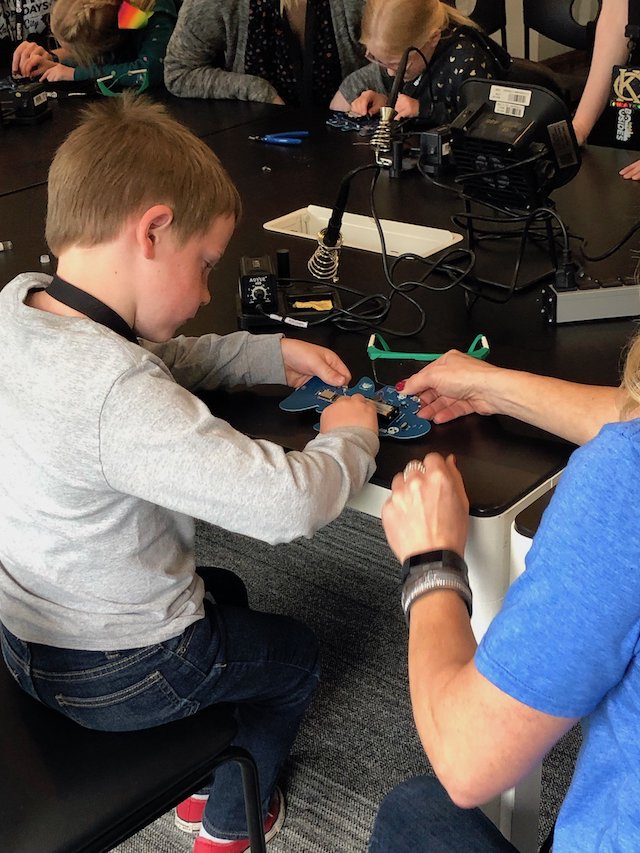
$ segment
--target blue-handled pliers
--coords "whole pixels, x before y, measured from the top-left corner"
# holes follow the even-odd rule
[[[249,139],[267,144],[284,145],[301,145],[303,138],[309,137],[309,131],[305,130],[299,131],[292,131],[255,136],[250,136]]]

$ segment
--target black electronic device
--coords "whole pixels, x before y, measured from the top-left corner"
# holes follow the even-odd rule
[[[420,150],[419,159],[421,171],[437,178],[450,166],[451,152],[451,128],[447,125],[442,125],[437,127],[428,129],[420,132]]]
[[[276,310],[278,306],[277,281],[270,256],[254,257],[243,256],[240,261],[239,294],[242,313],[252,315],[262,315]]]
[[[469,77],[460,88],[461,113],[451,122],[451,146],[459,181],[468,197],[508,208],[527,210],[546,205],[550,192],[571,180],[580,168],[581,158],[570,115],[564,102],[552,92],[539,86],[499,82]]]
[[[305,328],[310,324],[322,320],[342,308],[339,295],[331,286],[309,284],[295,287],[289,277],[289,259],[287,250],[278,250],[278,275],[274,273],[271,256],[242,257],[240,263],[239,289],[237,299],[239,328],[247,330],[286,325],[290,325]]]
[[[40,122],[51,114],[51,110],[46,89],[42,83],[25,78],[15,78],[10,76],[0,80],[0,107],[1,123],[31,124]]]

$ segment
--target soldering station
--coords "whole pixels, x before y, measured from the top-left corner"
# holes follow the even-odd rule
[[[399,87],[394,85],[387,106],[382,108],[377,125],[362,132],[362,118],[333,115],[326,124],[341,131],[354,130],[368,139],[373,161],[348,172],[340,181],[335,206],[317,235],[317,246],[307,264],[310,278],[292,279],[281,250],[276,273],[269,258],[242,259],[238,303],[239,327],[296,325],[306,327],[331,323],[341,329],[409,338],[418,334],[426,326],[426,313],[415,296],[420,288],[435,291],[463,287],[468,309],[480,298],[502,305],[523,291],[542,285],[540,314],[550,324],[637,315],[640,289],[635,277],[605,284],[585,274],[579,257],[596,262],[618,250],[639,227],[639,223],[619,244],[601,255],[590,257],[584,249],[582,238],[571,233],[556,210],[550,193],[570,182],[580,170],[581,156],[566,103],[555,93],[541,86],[470,78],[462,83],[460,113],[447,125],[425,128],[423,119],[397,119],[393,106]],[[462,209],[452,218],[463,242],[421,258],[414,252],[400,253],[390,262],[384,232],[375,208],[375,187],[382,172],[391,180],[400,179],[408,170],[420,172],[426,183],[445,189],[459,199]],[[365,171],[370,173],[371,218],[377,234],[387,292],[365,295],[339,282],[339,257],[345,241],[342,228],[350,187]],[[514,247],[511,273],[503,281],[493,281],[477,273],[477,261],[488,242],[510,240]],[[394,298],[408,300],[414,309],[412,328],[392,329],[384,325]],[[532,245],[548,259],[547,268],[532,279],[523,277],[523,259]],[[397,281],[396,272],[404,259],[424,263],[427,272],[417,281]],[[297,145],[305,141],[303,131],[252,138],[267,144]],[[408,57],[416,48],[406,50],[395,76],[401,82]],[[351,294],[351,307],[342,307],[340,291]],[[255,262],[259,280],[251,277],[251,264]]]

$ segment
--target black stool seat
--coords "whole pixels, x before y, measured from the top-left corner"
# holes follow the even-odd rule
[[[3,757],[0,778],[0,850],[9,853],[92,853],[111,849],[177,804],[204,784],[215,766],[229,759],[240,762],[253,851],[265,852],[256,767],[247,751],[229,746],[237,731],[232,706],[213,706],[187,718],[151,729],[128,733],[107,733],[88,730],[47,708],[21,691],[0,659],[0,753]]]

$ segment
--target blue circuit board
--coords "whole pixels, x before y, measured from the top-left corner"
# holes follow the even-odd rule
[[[401,394],[392,386],[376,387],[374,380],[368,377],[361,378],[355,386],[346,389],[325,384],[317,377],[313,377],[281,402],[279,407],[285,411],[294,412],[314,409],[320,412],[341,396],[359,394],[374,401],[378,410],[379,436],[397,439],[412,439],[426,435],[431,429],[430,421],[416,416],[420,406],[419,398]],[[314,427],[319,430],[319,423]]]

